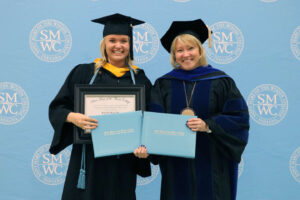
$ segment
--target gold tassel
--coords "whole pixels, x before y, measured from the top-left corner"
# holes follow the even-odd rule
[[[211,31],[208,25],[206,25],[208,30],[208,34],[209,44],[209,48],[213,47],[212,46],[212,42]]]

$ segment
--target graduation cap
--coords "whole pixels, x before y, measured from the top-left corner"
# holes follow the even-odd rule
[[[104,37],[111,34],[122,35],[128,35],[130,39],[130,56],[132,60],[133,58],[133,41],[132,30],[134,25],[138,25],[146,22],[136,19],[129,17],[131,16],[127,16],[117,13],[112,15],[111,15],[92,20],[91,21],[96,23],[103,24],[104,26],[103,33],[103,37]]]
[[[198,20],[188,21],[173,21],[170,27],[161,39],[161,42],[164,48],[169,52],[171,51],[171,46],[174,39],[179,35],[184,34],[188,34],[192,35],[198,39],[202,44],[210,37],[211,32],[209,28],[201,19],[196,19]],[[211,45],[211,39],[210,40],[210,47]]]

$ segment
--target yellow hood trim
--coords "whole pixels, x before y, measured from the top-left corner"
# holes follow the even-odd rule
[[[102,67],[109,71],[117,77],[122,77],[128,70],[129,72],[129,68],[127,67],[121,67],[123,68],[117,67],[109,63],[107,63],[103,66]],[[93,61],[96,63],[100,61],[101,59],[102,58],[97,58]],[[135,70],[139,68],[138,67],[134,65],[130,66]]]

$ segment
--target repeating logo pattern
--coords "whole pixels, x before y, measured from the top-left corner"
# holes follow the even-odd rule
[[[134,27],[133,34],[134,46],[133,44],[134,59],[136,64],[140,64],[145,63],[149,61],[153,58],[154,58],[159,48],[159,39],[158,35],[156,31],[150,24],[146,23]]]
[[[300,147],[298,147],[292,154],[290,158],[289,166],[291,174],[296,181],[300,183]]]
[[[51,154],[49,153],[49,149],[50,145],[48,144],[44,144],[46,145],[41,146],[34,154],[32,161],[32,168],[34,176],[41,182],[47,185],[57,185],[63,183],[65,179],[68,166],[71,152],[67,149],[56,155]]]
[[[14,83],[8,82],[0,82],[0,124],[9,125],[11,125],[19,122],[24,118],[27,113],[29,109],[29,99],[26,93],[21,87]]]
[[[47,19],[49,20],[44,20],[35,25],[32,30],[30,34],[29,43],[30,43],[30,47],[35,56],[41,60],[45,62],[57,62],[63,60],[69,53],[71,49],[72,43],[72,38],[71,33],[67,26],[61,22],[57,20],[51,19]]]
[[[292,52],[299,61],[300,59],[300,26],[298,26],[293,33],[290,40],[290,44]]]
[[[262,84],[253,89],[250,93],[248,97],[247,102],[249,109],[250,115],[254,121],[261,125],[270,126],[274,125],[280,122],[285,117],[288,110],[288,100],[287,96],[284,91],[277,86],[272,84]]]
[[[244,37],[242,33],[239,28],[235,25],[229,22],[227,22],[221,21],[223,22],[218,22],[210,26],[211,30],[213,31],[212,38],[212,48],[208,48],[208,42],[204,43],[204,46],[206,50],[207,56],[209,59],[216,63],[221,64],[228,64],[236,60],[241,54],[243,50],[244,46]]]
[[[155,165],[151,164],[151,176],[149,177],[143,178],[139,176],[138,175],[137,181],[137,185],[140,186],[145,185],[150,183],[154,180],[155,180],[158,175],[160,171],[159,169],[159,165]]]

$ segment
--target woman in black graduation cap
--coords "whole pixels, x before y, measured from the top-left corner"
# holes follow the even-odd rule
[[[238,169],[238,164],[240,160],[248,139],[249,121],[248,109],[246,103],[231,77],[208,64],[206,58],[205,51],[202,45],[208,38],[211,46],[211,32],[201,19],[191,21],[175,21],[161,39],[161,43],[170,54],[170,61],[175,69],[156,80],[153,91],[151,95],[152,103],[151,107],[153,111],[196,116],[187,121],[187,126],[193,131],[197,132],[196,143],[196,150],[195,159],[190,159],[175,157],[162,156],[152,157],[153,161],[159,163],[162,175],[161,192],[161,200],[234,200],[236,196]]]
[[[119,14],[115,14],[94,20],[91,21],[98,23],[104,24],[103,39],[100,45],[101,47],[102,59],[96,59],[93,63],[77,65],[70,73],[62,87],[50,105],[49,110],[49,115],[50,121],[55,131],[50,150],[51,154],[57,154],[73,142],[73,126],[75,125],[80,128],[85,129],[93,129],[98,126],[98,122],[94,119],[80,113],[73,112],[74,104],[74,84],[87,84],[92,80],[93,84],[127,85],[133,83],[145,85],[146,91],[146,100],[148,99],[151,88],[151,83],[142,70],[135,66],[132,66],[133,52],[132,26],[140,24],[145,22]],[[127,154],[119,156],[111,156],[94,159],[94,157],[92,145],[84,145],[74,144],[72,150],[69,166],[62,196],[62,200],[130,200],[136,199],[135,192],[137,174],[144,177],[151,174],[150,164],[148,160],[136,158],[133,154]],[[139,152],[144,152],[144,147],[139,147],[134,151]]]

